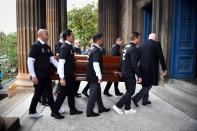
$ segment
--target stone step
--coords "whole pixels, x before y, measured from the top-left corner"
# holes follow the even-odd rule
[[[195,82],[190,82],[182,80],[171,79],[168,83],[169,83],[172,88],[175,88],[180,90],[184,92],[189,94],[190,95],[197,96],[197,84],[193,83]],[[195,81],[194,79],[193,81]]]
[[[18,128],[19,130],[21,118],[23,118],[26,113],[27,116],[31,98],[32,100],[32,92],[24,93],[26,92],[19,92],[21,93],[17,93],[14,97],[10,98],[6,98],[1,101],[0,102],[0,115],[5,118],[6,126],[6,131],[16,131]],[[20,122],[19,120],[20,118]]]
[[[7,97],[0,101],[0,107],[1,111],[0,109],[0,115],[6,114],[4,113],[10,110],[10,109],[15,107],[15,106],[21,102],[21,100],[23,100],[27,94],[25,93],[18,93],[18,94],[11,98],[9,98]]]
[[[178,109],[182,111],[191,117],[197,120],[197,96],[191,95],[190,94],[176,88],[174,88],[168,83],[169,84],[164,84],[164,86],[160,86],[154,87],[151,89],[151,92],[163,99],[165,101],[169,103]]]
[[[193,94],[195,93],[187,92],[178,88],[176,88],[174,84],[166,83],[163,88],[168,90],[169,91],[174,93],[174,95],[178,96],[185,99],[195,105],[196,104],[197,106],[197,95]]]
[[[30,119],[29,116],[29,111],[28,110],[23,114],[24,115],[20,117],[20,122],[21,126],[18,131],[30,131],[34,124],[35,124],[36,120],[37,119]],[[43,112],[46,107],[47,106],[44,106],[39,103],[37,107],[37,111],[40,113],[44,113]]]
[[[4,117],[5,123],[5,131],[15,131],[20,128],[20,122],[18,117]]]

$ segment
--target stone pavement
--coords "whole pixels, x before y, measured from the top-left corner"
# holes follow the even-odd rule
[[[66,113],[64,115],[65,119],[61,120],[57,120],[51,117],[50,116],[50,107],[39,106],[39,109],[45,116],[37,120],[33,120],[29,119],[27,110],[26,115],[20,118],[21,122],[21,131],[28,131],[26,130],[35,131],[82,131],[80,130],[87,131],[197,131],[197,121],[171,105],[152,93],[150,93],[150,99],[152,102],[152,104],[147,106],[142,106],[140,101],[139,103],[140,107],[136,109],[139,111],[135,114],[120,115],[116,114],[113,110],[107,113],[102,113],[101,116],[94,118],[87,118],[85,112],[87,103],[87,99],[84,95],[82,98],[76,98],[76,104],[77,108],[84,111],[83,115],[69,116],[69,110],[67,104],[67,98],[64,103],[64,108],[66,109]],[[109,108],[113,106],[121,97],[108,97],[102,96],[105,106]],[[125,91],[125,87],[123,83],[120,83],[119,87],[123,93]],[[82,82],[80,86],[80,92],[86,84],[86,82]],[[102,91],[106,84],[104,81],[102,84]],[[111,93],[114,94],[113,85],[110,90]],[[136,92],[142,87],[138,84]],[[95,108],[96,113],[98,108]],[[153,87],[156,88],[158,87]]]

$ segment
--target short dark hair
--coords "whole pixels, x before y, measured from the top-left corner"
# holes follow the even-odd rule
[[[120,40],[118,41],[123,41],[122,37],[118,37],[117,36],[116,41]]]
[[[63,39],[66,40],[68,35],[69,37],[72,33],[72,30],[68,29],[69,30],[64,30],[63,33]]]
[[[138,32],[132,32],[131,35],[130,39],[133,40],[135,40],[135,38],[139,38],[140,37],[140,33]]]
[[[100,33],[99,33],[93,36],[93,42],[95,43],[103,37],[104,36]]]

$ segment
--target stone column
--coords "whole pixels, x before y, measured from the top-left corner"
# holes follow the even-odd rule
[[[46,26],[49,32],[49,36],[50,36],[48,43],[51,47],[52,51],[56,50],[55,49],[55,42],[56,44],[59,38],[59,35],[66,27],[67,10],[66,5],[67,1],[65,0],[46,0],[46,18],[47,24]]]
[[[39,0],[16,0],[17,26],[17,47],[18,67],[18,73],[17,78],[15,83],[17,87],[32,87],[33,85],[34,84],[30,81],[30,77],[28,74],[27,63],[27,59],[29,52],[30,48],[32,44],[36,39],[37,35],[37,31],[40,27],[41,29],[41,24],[40,20],[42,15],[39,13],[41,13],[40,8],[41,4]]]
[[[166,1],[160,1],[162,6],[160,6],[160,12],[162,17],[160,17],[160,26],[159,39],[160,39],[163,50],[164,56],[166,59],[167,67],[169,73],[171,70],[171,61],[172,55],[171,57],[172,42],[172,38],[173,34],[172,36],[173,22],[173,1],[169,0],[164,0]]]
[[[115,40],[119,35],[119,0],[99,0],[99,23],[98,28],[99,26],[99,32],[103,34],[104,40],[104,47],[106,50],[106,54],[109,55],[111,51],[112,46],[115,42]]]
[[[121,20],[120,28],[121,36],[126,44],[127,43],[128,43],[130,39],[129,40],[131,32],[134,30],[133,27],[133,9],[134,11],[133,7],[134,8],[133,4],[133,0],[121,0],[121,8],[120,13],[121,11],[120,22]]]
[[[59,21],[59,23],[58,21],[59,25],[59,30],[60,34],[63,30],[67,29],[67,0],[60,0],[59,3],[58,12],[59,14],[58,15],[59,19],[58,17]]]
[[[160,17],[161,19],[160,15],[161,17],[160,6],[161,8],[160,4],[160,0],[153,0],[152,5],[153,8],[151,9],[153,9],[152,14],[153,18],[152,16],[152,32],[156,33],[157,34],[161,33],[159,32],[160,28]]]

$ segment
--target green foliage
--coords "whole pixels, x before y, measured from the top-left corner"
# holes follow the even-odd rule
[[[90,40],[93,37],[91,36],[97,32],[98,16],[98,6],[93,3],[91,4],[89,4],[82,8],[75,8],[68,12],[68,28],[72,30],[74,34],[76,39],[79,39],[84,47],[88,45]]]
[[[0,48],[1,46],[0,51],[1,52],[0,55],[1,57],[2,55],[6,57],[3,58],[8,60],[7,61],[6,63],[9,67],[10,64],[12,67],[16,67],[17,65],[17,44],[16,33],[13,33],[9,34],[7,36],[3,36],[0,41]],[[4,62],[3,64],[5,64]]]

